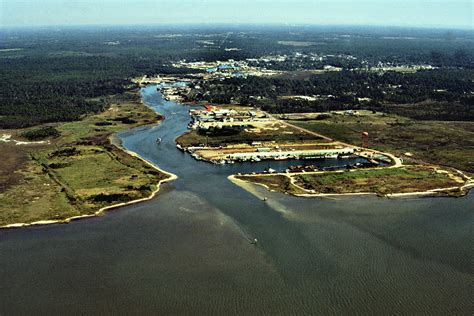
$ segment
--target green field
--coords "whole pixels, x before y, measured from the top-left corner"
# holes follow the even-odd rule
[[[393,115],[378,113],[374,115],[351,116],[341,115],[333,115],[328,119],[316,121],[291,121],[291,123],[328,136],[335,139],[361,146],[361,133],[365,131],[369,133],[369,147],[401,155],[405,153],[411,153],[413,157],[407,156],[403,157],[405,161],[436,164],[455,168],[474,174],[474,122],[436,121],[417,121]]]
[[[458,187],[463,184],[464,180],[445,172],[437,172],[434,168],[423,166],[407,166],[400,168],[370,169],[366,169],[338,172],[328,172],[320,173],[277,175],[242,175],[236,177],[239,179],[267,186],[271,190],[287,193],[296,194],[306,193],[321,194],[368,193],[375,193],[381,195],[396,193],[403,193],[418,192],[442,188]],[[289,181],[291,176],[296,186]]]
[[[349,193],[372,192],[382,195],[396,193],[402,193],[426,191],[432,189],[445,188],[459,186],[460,182],[456,181],[443,173],[438,173],[434,170],[430,168],[419,166],[408,166],[410,167],[397,168],[348,171],[340,173],[333,172],[321,174],[316,174],[300,175],[296,177],[296,184],[306,189],[315,191],[319,193]]]
[[[9,165],[2,169],[8,170],[9,174],[0,174],[0,226],[13,223],[63,219],[73,216],[93,213],[102,207],[146,197],[156,188],[156,184],[167,176],[135,157],[129,155],[109,142],[109,136],[114,132],[136,126],[157,122],[159,118],[154,111],[139,102],[140,99],[127,97],[113,97],[110,109],[102,113],[85,117],[80,121],[51,125],[61,133],[59,137],[49,139],[50,144],[38,146],[28,145],[16,146],[8,144],[0,144],[0,149],[5,157],[16,157],[5,161]],[[12,131],[14,138],[19,138],[28,131],[33,131],[43,127],[34,127],[24,130]]]
[[[250,144],[255,141],[274,141],[279,143],[299,141],[309,141],[320,140],[310,134],[298,132],[297,130],[294,130],[294,134],[284,134],[280,132],[274,132],[274,131],[259,133],[254,133],[245,131],[241,131],[239,134],[222,136],[210,136],[202,135],[197,132],[192,130],[177,138],[177,143],[184,147],[195,146],[200,144],[204,145],[215,146],[230,144],[238,144],[245,143]],[[320,139],[322,143],[325,140]]]

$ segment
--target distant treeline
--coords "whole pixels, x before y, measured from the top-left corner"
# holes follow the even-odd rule
[[[31,57],[4,59],[0,59],[0,128],[22,128],[42,123],[77,120],[84,114],[102,111],[108,106],[106,96],[121,93],[131,86],[130,76],[136,75],[177,72],[186,70],[177,70],[158,61],[154,62],[140,59],[131,62],[120,58],[88,57]]]
[[[435,113],[449,113],[449,117],[458,118],[465,109],[465,119],[470,118],[472,105],[472,73],[467,70],[474,67],[472,32],[462,31],[388,28],[340,27],[207,26],[164,26],[160,27],[123,27],[98,29],[93,27],[56,29],[0,29],[0,128],[19,128],[49,122],[75,120],[88,113],[101,111],[107,107],[107,95],[121,93],[130,86],[130,77],[159,74],[192,73],[196,70],[172,68],[171,64],[180,60],[194,61],[257,58],[269,54],[343,54],[355,56],[356,60],[331,57],[324,62],[347,69],[359,66],[363,60],[366,66],[376,65],[380,62],[407,63],[425,63],[451,69],[446,71],[422,72],[414,75],[388,74],[383,75],[346,72],[316,76],[306,80],[251,78],[244,80],[229,80],[219,83],[207,83],[202,90],[189,96],[193,99],[202,99],[217,102],[239,101],[243,104],[255,104],[273,112],[308,111],[359,106],[376,107],[433,100],[441,110]],[[322,67],[321,63],[304,60],[297,63],[292,61],[265,65],[270,68],[293,70]],[[279,99],[279,96],[291,94],[330,94],[335,97],[311,102]],[[403,107],[390,107],[389,110],[417,117],[435,117],[430,107],[421,106],[423,115]],[[373,99],[369,104],[359,102],[359,96]],[[293,42],[306,42],[301,46],[292,46]],[[402,86],[388,89],[387,84]]]
[[[47,60],[24,58],[0,60],[0,128],[17,128],[30,126],[40,123],[75,120],[85,113],[102,111],[107,105],[105,99],[99,97],[123,92],[125,85],[129,83],[123,78],[114,77],[95,73],[92,69],[88,72],[86,66],[76,67],[69,58],[60,63],[52,58]]]
[[[246,79],[229,79],[219,82],[199,82],[201,89],[192,91],[189,100],[205,100],[216,103],[236,103],[257,106],[274,113],[301,112],[320,112],[324,111],[362,108],[387,111],[419,119],[474,120],[474,95],[470,92],[474,91],[474,71],[457,69],[442,69],[407,74],[391,72],[381,74],[376,73],[347,71],[315,75],[304,80],[275,78],[250,77]],[[282,98],[282,96],[295,96],[295,95],[318,96],[316,101],[311,101],[294,98]]]

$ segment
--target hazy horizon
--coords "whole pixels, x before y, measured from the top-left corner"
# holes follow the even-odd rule
[[[0,0],[0,28],[21,27],[77,26],[122,26],[199,24],[203,25],[224,24],[242,24],[282,25],[287,24],[328,26],[334,25],[347,26],[375,26],[450,29],[472,29],[472,16],[473,6],[471,1],[461,0],[454,1],[402,0],[395,1],[387,0],[366,0],[357,2],[344,0],[324,1],[299,0],[295,1],[245,0],[220,1],[216,0],[186,0],[182,1],[160,0],[156,1],[144,0],[133,1],[121,0],[104,0],[100,1],[84,0],[73,2],[62,0],[41,0],[37,1],[25,0]]]

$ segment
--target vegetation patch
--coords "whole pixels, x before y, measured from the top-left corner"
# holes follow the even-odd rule
[[[422,166],[406,166],[408,167],[349,171],[341,172],[334,172],[315,174],[299,175],[295,177],[295,183],[307,190],[313,191],[317,193],[352,193],[371,192],[383,195],[397,193],[401,193],[420,192],[429,190],[459,186],[464,182],[462,179],[454,179],[449,173],[439,172],[434,168]]]
[[[60,136],[60,132],[55,128],[51,126],[46,126],[38,128],[37,128],[26,131],[20,134],[23,137],[31,141],[35,141],[42,140],[48,138],[55,138]]]
[[[26,150],[20,146],[14,144],[8,143],[0,143],[0,159],[1,163],[0,174],[0,194],[4,191],[9,187],[18,183],[23,177],[22,170],[26,167],[28,160],[28,155]]]
[[[448,171],[442,170],[427,166],[406,166],[401,168],[368,169],[350,170],[341,172],[337,171],[302,174],[293,174],[283,175],[277,174],[239,175],[235,178],[258,184],[265,185],[268,189],[280,192],[294,194],[337,194],[360,193],[374,193],[380,195],[399,193],[423,192],[428,190],[459,187],[464,183],[464,179]]]
[[[32,222],[42,220],[59,220],[79,215],[92,214],[102,207],[146,197],[156,188],[156,184],[167,176],[135,157],[131,156],[115,146],[111,145],[108,138],[113,133],[120,130],[157,121],[157,116],[155,112],[139,102],[138,94],[109,97],[111,105],[109,109],[98,114],[86,116],[81,121],[59,124],[53,128],[61,134],[52,140],[51,144],[38,146],[26,145],[0,144],[0,158],[5,158],[8,167],[0,169],[0,226],[20,222]],[[115,122],[112,124],[98,127],[97,122]],[[35,131],[50,130],[49,126],[34,128]],[[129,120],[121,119],[128,116]]]
[[[365,114],[356,116],[340,115],[333,115],[329,118],[322,121],[317,120],[307,121],[292,121],[293,124],[342,141],[361,146],[361,132],[369,132],[369,146],[375,149],[390,152],[403,157],[405,161],[417,163],[428,163],[446,166],[469,172],[474,174],[474,122],[416,121],[394,115],[389,115],[378,112],[374,114]]]
[[[58,220],[82,214],[81,210],[72,204],[65,191],[65,189],[46,173],[42,166],[30,160],[24,166],[20,171],[15,171],[23,176],[17,181],[8,185],[7,189],[0,193],[0,226],[15,223],[28,223],[43,220]]]
[[[152,188],[151,184],[155,184],[164,178],[163,174],[155,171],[152,167],[145,165],[137,158],[128,155],[113,147],[109,148],[104,148],[96,146],[79,145],[80,150],[76,150],[77,155],[61,156],[37,155],[37,159],[46,169],[49,174],[63,187],[67,189],[69,198],[79,208],[86,212],[94,212],[97,208],[119,202],[125,202],[145,197],[151,194]]]
[[[203,135],[194,130],[188,132],[177,138],[177,143],[184,147],[201,145],[214,146],[219,146],[233,144],[251,144],[256,141],[259,142],[274,141],[278,143],[297,141],[319,141],[324,142],[323,138],[319,140],[316,136],[293,129],[292,128],[291,133],[284,133],[280,130],[270,130],[257,133],[250,131],[243,130],[236,134],[232,135]]]

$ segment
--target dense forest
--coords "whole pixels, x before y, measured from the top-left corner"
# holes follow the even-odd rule
[[[143,75],[189,73],[195,70],[171,67],[172,63],[181,60],[193,61],[236,60],[281,54],[341,54],[354,57],[350,59],[326,57],[324,64],[345,68],[342,72],[315,76],[299,80],[268,78],[231,79],[221,82],[201,83],[208,93],[193,92],[188,98],[221,102],[237,102],[259,106],[274,112],[307,111],[353,107],[381,108],[419,118],[438,118],[448,116],[452,119],[472,119],[472,89],[474,61],[474,41],[471,31],[429,30],[420,29],[344,27],[212,26],[205,27],[189,25],[184,26],[95,28],[7,29],[0,30],[0,128],[16,128],[51,122],[75,120],[88,113],[100,111],[107,108],[107,95],[119,93],[131,87],[130,78]],[[357,72],[349,70],[357,67],[377,65],[382,61],[394,64],[413,63],[432,64],[440,69],[413,74]],[[294,70],[320,68],[323,63],[303,58],[297,61],[290,59],[284,62],[262,65],[270,69]],[[291,94],[300,95],[321,95],[317,101],[303,101],[280,98]],[[402,106],[398,107],[393,105],[419,103],[416,110]],[[300,40],[305,45],[293,45]],[[359,101],[368,97],[370,101]]]
[[[130,77],[146,73],[169,72],[170,68],[159,63],[146,63],[139,60],[132,64],[128,61],[117,58],[97,57],[81,57],[76,56],[60,58],[54,57],[47,58],[37,57],[9,58],[0,59],[0,128],[21,128],[41,123],[76,120],[85,114],[104,110],[108,106],[106,96],[124,92],[131,84]]]
[[[319,112],[333,110],[355,109],[359,108],[391,112],[408,116],[416,119],[455,120],[474,120],[474,85],[474,71],[449,69],[447,70],[433,70],[407,74],[393,72],[379,73],[346,71],[314,75],[304,80],[275,78],[250,77],[246,79],[229,79],[218,82],[199,82],[200,90],[190,94],[190,100],[197,100],[201,99],[217,103],[229,103],[236,102],[246,105],[253,105],[274,113],[297,112]],[[302,96],[314,96],[315,100],[310,101],[298,98],[285,98],[285,96]],[[207,93],[199,93],[201,90]]]

